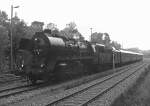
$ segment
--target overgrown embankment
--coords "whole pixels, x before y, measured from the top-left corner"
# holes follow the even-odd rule
[[[112,103],[112,106],[150,106],[150,65],[146,68],[145,69],[145,70],[140,76],[132,87],[130,88],[117,99]]]

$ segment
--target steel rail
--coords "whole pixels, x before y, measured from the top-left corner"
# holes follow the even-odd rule
[[[112,75],[109,77],[97,83],[92,85],[80,90],[66,96],[58,100],[55,100],[48,104],[47,106],[50,106],[60,102],[68,98],[80,93],[85,91],[89,89],[89,88],[93,88],[92,87],[105,82],[106,81],[111,79],[117,76],[119,76],[119,75],[124,73],[130,70],[131,69],[126,68],[128,69],[124,69],[124,71],[116,73],[113,75]],[[142,63],[142,65],[143,65],[143,64]]]

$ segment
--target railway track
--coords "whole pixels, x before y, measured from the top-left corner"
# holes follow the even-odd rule
[[[87,106],[88,104],[89,103],[96,99],[98,97],[102,95],[107,92],[120,83],[126,79],[131,76],[137,71],[141,68],[145,66],[145,63],[143,66],[143,64],[141,65],[136,68],[131,70],[127,70],[119,73],[117,74],[107,78],[101,81],[99,80],[100,81],[96,81],[92,84],[87,85],[89,86],[84,87],[79,90],[75,90],[74,92],[72,91],[73,92],[66,94],[68,95],[64,94],[65,96],[61,98],[53,100],[51,100],[50,104],[49,102],[47,106],[71,106],[69,105],[74,106],[72,105],[76,106],[78,105],[83,106]],[[56,95],[60,97],[62,96],[58,95]],[[128,72],[128,73],[125,72],[129,71]],[[127,75],[124,75],[125,74]]]
[[[17,76],[13,74],[1,74],[0,77],[0,95],[4,92],[6,92],[12,90],[21,88],[27,86],[26,79],[23,78],[19,76]]]
[[[142,64],[135,64],[134,67],[133,65],[131,70],[130,68],[132,67],[127,67],[127,68],[120,71],[111,75],[109,75],[103,78],[99,79],[96,80],[86,84],[81,85],[77,87],[75,87],[71,89],[69,89],[61,93],[55,95],[51,95],[44,98],[41,98],[40,101],[35,99],[35,101],[33,100],[28,102],[23,101],[22,103],[15,104],[15,106],[24,105],[32,105],[30,104],[34,103],[34,105],[38,105],[38,104],[50,106],[70,106],[71,105],[78,106],[76,105],[85,106],[89,103],[110,90],[117,85],[123,81],[127,78],[131,76],[135,73],[140,69],[146,65],[147,64],[140,63]]]
[[[16,86],[8,88],[2,89],[0,91],[0,99],[10,97],[8,96],[12,96],[23,93],[24,92],[30,91],[40,88],[47,86],[48,86],[48,85],[41,83],[40,83],[37,85],[32,86],[34,85],[26,85]],[[127,69],[131,67],[133,66],[128,66],[126,67]]]
[[[24,85],[26,85],[26,79],[22,78],[21,76],[17,76],[13,74],[1,74],[0,77],[0,93],[3,91],[15,88],[20,87]]]
[[[28,91],[35,89],[35,87],[33,87],[30,85],[23,85],[25,86],[20,86],[7,89],[1,90],[0,93],[0,99],[8,97],[14,95],[22,93]]]
[[[0,99],[5,98],[12,96],[16,96],[15,95],[30,91],[44,87],[48,85],[48,83],[39,83],[35,85],[30,84],[20,85],[21,86],[16,86],[4,89],[1,89],[0,92]]]
[[[9,87],[7,85],[7,89],[5,86],[3,88],[1,85],[0,90],[0,99],[5,98],[10,96],[19,94],[24,92],[31,91],[35,89],[37,89],[41,87],[41,88],[47,85],[45,84],[39,83],[41,84],[36,85],[36,86],[24,84],[19,84],[18,86],[16,85],[13,86],[13,85]],[[127,66],[123,68],[128,68],[132,66]],[[23,81],[23,79],[15,79],[18,80]],[[122,70],[120,68],[117,70]],[[5,75],[2,77],[6,76],[8,75]]]
[[[17,76],[13,74],[1,74],[0,77],[0,85],[6,84],[7,83],[11,83],[17,81],[24,81],[26,80],[21,77],[22,76]]]

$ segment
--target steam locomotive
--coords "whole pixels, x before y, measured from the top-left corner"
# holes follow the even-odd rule
[[[21,39],[16,59],[17,67],[18,71],[22,72],[29,78],[32,83],[36,83],[37,80],[48,80],[56,76],[58,73],[57,67],[60,65],[66,65],[71,62],[77,61],[83,63],[84,65],[98,67],[102,67],[109,66],[107,67],[120,66],[126,64],[133,63],[138,61],[142,61],[143,57],[143,55],[142,54],[128,51],[120,50],[116,50],[112,48],[108,48],[104,45],[95,43],[91,43],[87,41],[79,41],[72,39],[68,39],[64,37],[56,35],[57,34],[52,34],[50,30],[46,30],[44,31],[35,33],[32,38],[33,39]],[[95,69],[91,70],[89,71],[94,71]]]

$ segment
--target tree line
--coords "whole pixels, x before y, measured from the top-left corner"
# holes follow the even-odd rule
[[[108,33],[104,33],[98,32],[100,33],[96,32],[94,33],[92,33],[91,38],[91,42],[94,43],[100,43],[104,45],[108,48],[110,48],[114,47],[114,48],[119,50],[120,48],[121,50],[121,44],[117,43],[119,42],[113,41],[110,39],[110,35]]]
[[[9,71],[10,67],[10,32],[11,28],[10,21],[6,12],[0,10],[0,72],[2,72]],[[12,25],[13,43],[13,51],[14,57],[16,52],[20,39],[23,38],[31,39],[35,32],[43,31],[44,22],[34,21],[32,22],[30,26],[27,25],[25,21],[20,19],[18,16],[14,16],[12,19]],[[73,22],[68,23],[64,29],[60,30],[59,29],[55,23],[54,23],[51,22],[46,25],[46,29],[50,29],[52,33],[53,34],[57,34],[57,35],[65,37],[69,39],[73,39],[83,41],[84,39],[83,35],[81,34],[77,28],[77,25]],[[91,35],[91,42],[94,43],[100,43],[105,45],[108,47],[115,47],[116,49],[120,49],[121,47],[121,45],[115,41],[112,41],[108,33],[98,33],[96,32]]]

